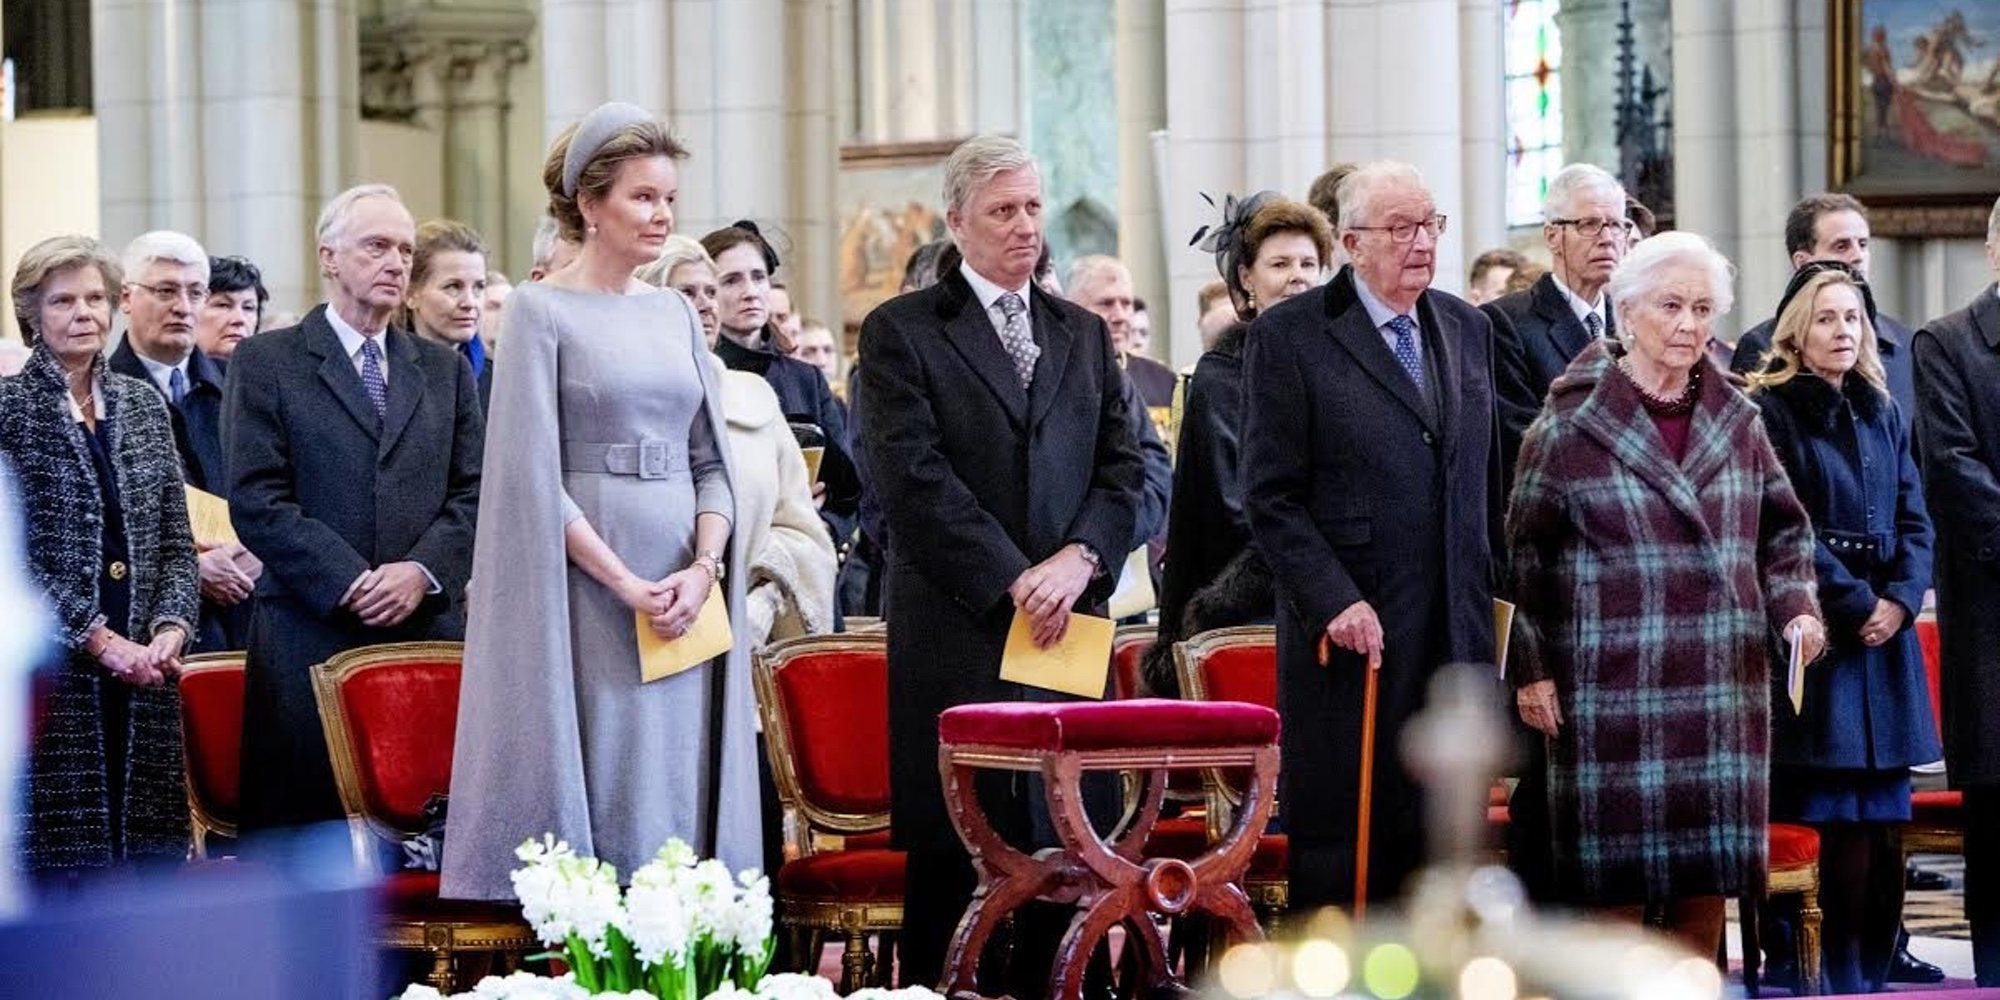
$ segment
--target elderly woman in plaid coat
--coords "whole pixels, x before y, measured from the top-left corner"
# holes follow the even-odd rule
[[[1812,660],[1825,643],[1816,605],[1811,527],[1751,403],[1705,353],[1714,319],[1730,305],[1730,265],[1699,236],[1676,233],[1652,238],[1636,247],[1608,286],[1622,322],[1619,340],[1594,343],[1553,383],[1544,411],[1525,435],[1507,521],[1507,542],[1519,614],[1509,666],[1523,720],[1547,737],[1553,888],[1566,901],[1640,918],[1649,909],[1698,954],[1714,954],[1722,931],[1724,898],[1760,887],[1765,873],[1770,713],[1768,646],[1774,633],[1790,637]]]

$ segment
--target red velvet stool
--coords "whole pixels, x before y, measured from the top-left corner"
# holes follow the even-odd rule
[[[1035,900],[1074,905],[1077,909],[1050,971],[1049,996],[1078,997],[1089,958],[1111,927],[1123,923],[1146,985],[1157,988],[1174,984],[1164,936],[1155,918],[1199,911],[1212,914],[1246,940],[1263,936],[1241,884],[1273,805],[1278,761],[1279,716],[1269,708],[1241,703],[1141,699],[1101,703],[1014,703],[960,706],[940,717],[940,766],[948,810],[978,872],[980,884],[954,935],[946,959],[947,995],[977,996],[977,967],[992,930],[1015,909]],[[1146,857],[1142,852],[1158,818],[1169,776],[1173,771],[1217,767],[1245,768],[1249,776],[1244,802],[1223,837],[1189,857]],[[982,809],[973,784],[981,768],[1040,773],[1051,821],[1062,846],[1029,855],[1004,841]],[[1093,831],[1078,792],[1085,771],[1136,771],[1141,787],[1137,807],[1126,824],[1106,841]]]

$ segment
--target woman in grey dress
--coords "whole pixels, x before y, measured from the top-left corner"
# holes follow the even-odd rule
[[[552,217],[581,248],[576,263],[544,282],[523,286],[509,300],[504,321],[509,363],[498,367],[490,414],[443,868],[444,897],[507,900],[516,846],[549,832],[629,875],[673,836],[740,869],[758,864],[760,839],[753,703],[743,636],[729,654],[662,680],[641,683],[636,628],[671,639],[684,633],[719,580],[733,609],[743,605],[729,520],[732,502],[719,391],[696,316],[683,296],[633,281],[632,270],[657,256],[672,228],[676,160],[686,153],[662,125],[632,105],[607,104],[557,139],[544,172]]]

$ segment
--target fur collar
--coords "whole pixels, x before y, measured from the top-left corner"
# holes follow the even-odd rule
[[[1852,408],[1858,418],[1864,421],[1872,421],[1880,415],[1884,393],[1858,374],[1850,371],[1838,389],[1821,377],[1802,371],[1787,381],[1766,390],[1785,403],[1805,421],[1815,428],[1830,429],[1834,427],[1843,402]]]

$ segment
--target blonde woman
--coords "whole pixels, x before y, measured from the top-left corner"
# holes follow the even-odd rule
[[[1844,263],[1816,261],[1797,271],[1780,307],[1771,346],[1751,378],[1767,432],[1814,527],[1817,588],[1829,631],[1828,656],[1810,670],[1801,710],[1794,713],[1788,699],[1773,697],[1772,818],[1813,825],[1820,833],[1825,967],[1834,992],[1872,992],[1881,989],[1896,945],[1904,882],[1900,825],[1910,819],[1910,766],[1941,757],[1913,621],[1931,580],[1933,537],[1903,415],[1887,390],[1866,284]]]

